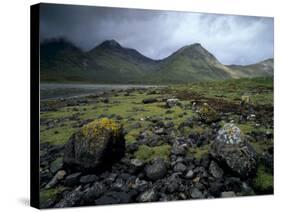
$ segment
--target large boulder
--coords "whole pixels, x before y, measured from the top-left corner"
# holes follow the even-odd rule
[[[66,168],[74,171],[96,171],[100,168],[105,167],[122,158],[125,152],[125,141],[123,133],[123,129],[121,125],[107,118],[102,118],[85,125],[77,132],[72,135],[67,143],[65,147],[64,157],[63,161]]]
[[[215,122],[219,120],[219,116],[217,112],[210,106],[206,103],[204,103],[200,108],[198,112],[200,117],[204,122],[209,123]]]
[[[245,141],[244,137],[239,128],[232,124],[226,124],[219,132],[216,140],[212,143],[210,153],[212,157],[216,160],[221,167],[230,172],[237,175],[242,178],[246,179],[254,175],[256,171],[257,167],[257,154],[251,145],[246,141]]]

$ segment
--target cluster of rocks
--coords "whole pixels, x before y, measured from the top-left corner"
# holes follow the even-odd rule
[[[273,149],[262,155],[258,155],[248,141],[249,139],[234,123],[227,123],[222,126],[218,121],[223,120],[228,122],[226,113],[220,114],[207,103],[190,105],[191,109],[197,112],[198,116],[187,119],[176,127],[171,117],[144,117],[143,120],[150,122],[149,126],[138,134],[135,142],[126,144],[124,136],[127,131],[117,122],[112,120],[122,120],[122,116],[114,115],[108,116],[101,114],[98,120],[80,120],[77,115],[70,118],[78,122],[79,130],[70,137],[66,145],[59,145],[53,146],[47,143],[41,144],[40,179],[42,192],[55,190],[54,194],[42,202],[41,208],[58,207],[66,207],[86,205],[98,205],[137,202],[146,202],[226,197],[254,194],[252,180],[257,171],[258,163],[262,163],[273,170]],[[157,157],[147,160],[136,159],[136,153],[142,145],[152,148],[167,144],[169,148],[166,157]],[[167,113],[173,113],[173,107],[184,107],[178,98],[158,99],[160,98],[144,98],[141,104],[151,104],[164,101],[165,105],[160,104],[167,109]],[[189,150],[208,146],[206,153],[199,157],[192,154]],[[93,97],[91,101],[101,101],[106,104],[112,104],[111,100],[103,96]],[[258,139],[264,136],[271,138],[272,134],[257,133],[252,136]],[[43,124],[51,127],[61,122],[47,122]],[[136,129],[140,127],[141,122],[136,122],[132,127]],[[199,127],[207,129],[201,132],[195,130],[191,130]],[[75,105],[82,105],[88,102],[75,102]],[[125,91],[125,96],[131,95],[131,91]],[[246,97],[244,105],[248,105]],[[248,115],[253,121],[255,117]],[[152,91],[153,95],[159,93]],[[136,108],[141,111],[140,107]],[[131,120],[135,120],[132,116]]]
[[[41,189],[46,190],[52,188],[64,188],[60,193],[42,203],[42,207],[66,207],[86,205],[96,205],[138,202],[144,202],[226,197],[254,194],[251,185],[251,177],[255,174],[257,167],[257,154],[249,144],[238,127],[230,123],[219,129],[217,125],[213,124],[213,133],[201,137],[180,137],[174,134],[175,128],[173,122],[164,122],[161,118],[151,119],[154,132],[153,136],[141,133],[138,139],[135,143],[125,145],[123,129],[121,125],[107,118],[103,118],[86,124],[77,132],[73,134],[65,146],[57,146],[56,148],[46,145],[40,148],[48,150],[42,154],[41,166],[43,171],[48,166],[48,173],[41,172]],[[140,145],[158,146],[165,143],[172,145],[168,159],[156,158],[149,161],[144,161],[134,158],[134,154]],[[212,141],[210,152],[198,159],[191,155],[186,154],[187,150],[199,139]],[[184,126],[190,126],[193,121],[188,119]],[[163,143],[159,143],[160,139]]]

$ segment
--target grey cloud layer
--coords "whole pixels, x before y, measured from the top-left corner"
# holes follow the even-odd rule
[[[89,50],[103,41],[109,39],[114,39],[124,46],[136,49],[146,56],[156,59],[161,59],[168,56],[181,47],[194,43],[200,43],[217,57],[223,64],[248,64],[257,62],[261,60],[273,57],[274,40],[273,37],[273,18],[241,16],[180,12],[124,9],[116,8],[87,7],[83,6],[49,5],[43,5],[41,9],[41,21],[40,30],[41,40],[56,37],[65,37],[67,38],[85,50]]]

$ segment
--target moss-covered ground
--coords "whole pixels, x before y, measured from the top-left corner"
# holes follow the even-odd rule
[[[98,97],[93,101],[83,104],[72,106],[63,105],[57,100],[53,100],[45,101],[45,104],[52,106],[59,105],[54,111],[41,112],[41,128],[40,139],[41,143],[47,142],[51,144],[65,144],[72,133],[78,130],[79,124],[86,120],[94,120],[104,116],[116,119],[122,124],[126,130],[126,139],[128,143],[134,142],[139,134],[147,130],[151,123],[149,117],[160,117],[166,120],[171,120],[177,128],[181,123],[189,118],[197,116],[196,112],[191,109],[191,102],[195,99],[209,102],[213,100],[222,99],[237,107],[241,99],[241,95],[249,95],[254,106],[265,106],[269,108],[273,106],[273,82],[271,78],[257,78],[255,79],[249,79],[231,80],[211,82],[205,82],[193,83],[185,85],[178,85],[161,88],[156,88],[157,92],[150,92],[155,88],[151,88],[147,91],[132,90],[127,96],[128,91],[122,91],[114,93],[108,97],[109,101],[108,103],[103,102],[104,97]],[[256,121],[248,121],[246,122],[237,124],[246,135],[255,132],[273,132],[272,126],[257,125]],[[165,107],[165,99],[172,97],[179,97],[182,105],[181,107],[177,106],[170,109]],[[202,133],[207,130],[208,126],[197,126],[192,128],[186,128],[187,133],[195,132]],[[261,141],[254,141],[254,147],[258,150],[264,149],[265,144]],[[146,98],[155,98],[159,101],[151,104],[143,104],[142,100]],[[231,113],[228,118],[238,122],[238,118],[237,114]]]

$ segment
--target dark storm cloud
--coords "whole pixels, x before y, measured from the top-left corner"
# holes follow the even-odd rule
[[[168,56],[175,51],[183,46],[195,43],[200,43],[220,60],[223,64],[245,64],[254,63],[261,60],[273,57],[273,18],[223,15],[179,12],[126,9],[60,5],[48,5],[44,4],[41,9],[41,40],[57,37],[65,37],[67,38],[85,50],[89,50],[105,40],[114,39],[124,46],[136,49],[146,56],[156,59],[160,59]]]

